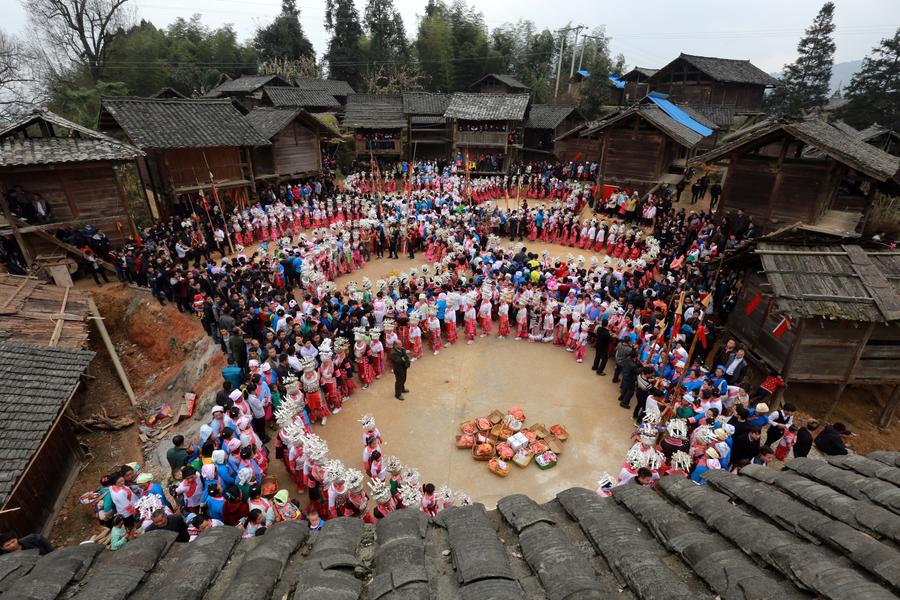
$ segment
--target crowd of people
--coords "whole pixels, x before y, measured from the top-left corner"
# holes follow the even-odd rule
[[[146,229],[134,248],[123,250],[121,277],[152,288],[160,302],[175,301],[181,310],[196,313],[208,334],[220,345],[228,363],[208,421],[190,441],[177,435],[167,456],[173,484],[166,488],[132,465],[106,476],[100,518],[125,542],[142,529],[172,528],[183,542],[205,528],[223,524],[243,526],[246,536],[259,535],[276,520],[306,519],[314,529],[335,516],[353,516],[372,522],[395,508],[415,506],[429,514],[470,499],[421,481],[416,470],[381,452],[381,437],[371,416],[363,417],[363,469],[350,468],[329,457],[327,445],[313,430],[341,411],[352,394],[395,371],[395,398],[408,394],[403,377],[410,364],[453,344],[471,345],[487,335],[555,347],[582,363],[593,348],[592,374],[606,376],[609,359],[614,361],[613,381],[620,385],[619,404],[635,418],[634,442],[617,477],[604,476],[597,493],[608,494],[611,485],[651,484],[661,476],[685,476],[703,485],[705,471],[806,455],[818,424],[796,422],[792,404],[769,410],[784,382],[774,371],[752,390],[746,383],[748,365],[743,350],[731,340],[716,346],[717,331],[737,302],[737,274],[722,268],[721,254],[739,242],[734,228],[748,225],[740,214],[717,223],[709,213],[677,209],[668,195],[638,197],[624,190],[600,202],[576,166],[540,170],[538,202],[501,209],[510,188],[508,178],[495,181],[497,191],[479,199],[468,179],[449,171],[412,166],[424,179],[404,178],[403,188],[384,193],[374,173],[350,175],[334,190],[311,183],[272,190],[260,204],[206,221],[194,214]],[[338,290],[334,278],[354,271],[386,252],[424,252],[425,264],[386,279],[352,281]],[[825,453],[845,453],[846,428],[836,423],[819,433],[814,444]],[[304,502],[272,486],[266,475],[272,460],[282,460]],[[589,255],[557,257],[528,250],[525,238],[569,245]],[[655,209],[650,219],[633,214],[647,205]],[[582,219],[585,203],[597,211]],[[556,173],[576,176],[553,182]]]

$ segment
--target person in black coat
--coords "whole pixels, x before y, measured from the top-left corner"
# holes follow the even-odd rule
[[[733,467],[739,467],[746,464],[759,454],[760,450],[761,429],[755,425],[750,425],[745,433],[733,436],[733,442],[732,449],[729,461]]]
[[[398,400],[404,400],[402,394],[409,391],[405,386],[407,371],[411,363],[410,357],[404,348],[400,340],[396,340],[393,348],[391,352],[391,360],[395,377],[395,398]]]
[[[604,320],[595,328],[595,348],[596,350],[592,368],[599,376],[605,375],[605,368],[608,361],[609,349],[611,344],[612,338]]]
[[[637,381],[641,366],[638,360],[638,355],[636,351],[632,351],[623,363],[621,376],[622,376],[620,387],[621,391],[619,398],[619,404],[624,408],[629,408],[631,399],[635,392]]]
[[[818,427],[818,423],[815,421],[811,421],[806,424],[806,426],[798,431],[796,440],[793,449],[793,454],[795,458],[807,457],[813,445],[813,433]]]
[[[849,454],[842,436],[852,435],[843,423],[837,422],[832,425],[826,426],[824,430],[816,437],[814,442],[817,449],[824,454],[832,456]]]

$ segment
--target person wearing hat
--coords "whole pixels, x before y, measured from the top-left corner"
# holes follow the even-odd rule
[[[700,485],[707,485],[707,480],[701,476],[709,470],[722,469],[719,460],[720,456],[716,448],[710,447],[705,452],[695,467],[691,475],[691,480]]]
[[[161,485],[153,481],[154,477],[152,473],[146,471],[139,474],[136,479],[136,483],[139,489],[139,496],[144,497],[150,495],[158,496],[163,505],[172,510],[172,506],[167,498]]]
[[[298,520],[304,519],[304,515],[296,505],[289,499],[289,493],[287,489],[280,489],[273,497],[271,505],[274,513],[275,522]]]
[[[750,416],[747,421],[749,425],[756,426],[760,431],[769,424],[769,408],[766,403],[760,402],[753,408],[748,409]]]

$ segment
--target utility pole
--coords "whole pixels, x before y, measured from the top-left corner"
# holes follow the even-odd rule
[[[577,44],[579,34],[581,30],[586,29],[586,27],[580,25],[574,28],[575,32],[575,37],[572,48],[572,57],[570,71],[570,79],[574,74],[574,70],[576,54]]]
[[[558,97],[559,85],[560,81],[562,64],[565,47],[565,42],[568,32],[573,28],[567,27],[559,30],[561,37],[561,41],[558,64],[557,67],[557,73],[555,89],[554,98]]]
[[[578,70],[581,70],[583,65],[583,60],[585,48],[587,43],[586,40],[594,40],[593,53],[592,63],[593,65],[596,61],[598,43],[601,38],[599,36],[591,35],[583,35],[582,38],[582,46],[578,66]]]

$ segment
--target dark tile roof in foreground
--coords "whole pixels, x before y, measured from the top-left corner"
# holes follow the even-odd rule
[[[454,93],[449,104],[444,116],[456,119],[489,121],[494,120],[509,120],[520,121],[524,120],[530,98],[529,94],[468,93]]]
[[[268,145],[269,141],[258,134],[229,99],[188,100],[180,99],[156,99],[125,97],[102,98],[101,124],[110,124],[103,112],[108,114],[136,146],[143,149],[163,149]]]
[[[52,426],[59,412],[74,391],[82,374],[95,354],[91,351],[22,345],[0,341],[0,425],[0,506],[5,504],[16,483]]]
[[[129,161],[144,155],[142,151],[131,145],[96,131],[89,129],[67,120],[49,111],[37,110],[19,120],[0,131],[0,167],[44,165],[94,161]],[[47,137],[34,137],[36,128],[40,123],[47,127],[51,135]],[[29,130],[29,138],[24,135],[25,130]]]
[[[604,498],[587,489],[572,488],[542,506],[523,495],[505,496],[491,512],[479,504],[442,511],[434,520],[415,510],[397,510],[374,526],[346,517],[327,522],[321,531],[311,533],[304,522],[274,524],[264,536],[243,541],[237,528],[210,528],[189,544],[172,544],[173,532],[150,532],[111,553],[91,544],[67,547],[40,558],[22,552],[0,556],[0,586],[10,598],[67,598],[101,600],[172,598],[183,600],[230,597],[251,600],[323,598],[342,600],[458,599],[463,600],[708,600],[797,600],[818,597],[840,600],[893,600],[900,589],[900,553],[895,545],[900,538],[900,489],[890,482],[898,473],[896,453],[876,453],[869,457],[790,461],[782,472],[759,466],[746,467],[741,475],[713,470],[705,487],[678,476],[662,477],[658,492],[634,484],[614,488],[613,497]]]
[[[407,123],[403,111],[403,103],[402,96],[398,94],[354,94],[348,97],[344,119],[342,125],[346,128],[353,129],[364,128],[380,129],[378,128],[391,129],[406,127]]]

